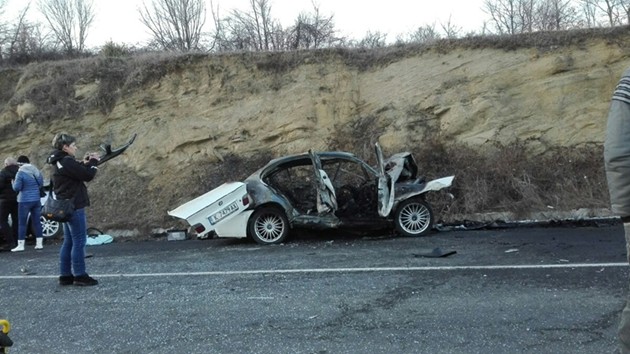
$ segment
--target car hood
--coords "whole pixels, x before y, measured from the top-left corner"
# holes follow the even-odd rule
[[[410,152],[402,152],[393,155],[386,160],[385,161],[385,171],[390,177],[394,183],[399,181],[415,179],[418,171],[417,165],[413,156]]]

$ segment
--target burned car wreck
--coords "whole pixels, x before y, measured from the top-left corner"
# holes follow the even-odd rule
[[[423,236],[431,230],[434,220],[432,208],[425,198],[426,192],[439,190],[449,187],[452,183],[454,176],[428,181],[418,177],[418,167],[411,153],[405,152],[396,154],[384,161],[380,146],[376,143],[375,148],[377,163],[376,169],[349,152],[312,152],[276,158],[250,176],[244,182],[229,182],[168,212],[172,216],[186,220],[201,238],[213,232],[217,237],[249,237],[261,244],[276,244],[285,241],[291,229],[300,228],[323,229],[333,228],[358,229],[394,228],[398,233],[408,236]]]

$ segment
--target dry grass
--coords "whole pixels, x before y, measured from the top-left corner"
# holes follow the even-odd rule
[[[0,98],[0,104],[9,93],[13,94],[9,106],[14,106],[28,100],[37,104],[37,115],[31,118],[37,121],[44,121],[61,117],[78,117],[87,110],[96,108],[105,114],[109,113],[121,95],[130,90],[135,90],[160,79],[169,73],[176,72],[191,64],[204,60],[213,60],[219,64],[226,57],[235,58],[246,66],[275,75],[281,75],[303,64],[322,64],[339,62],[361,71],[380,67],[428,51],[448,52],[457,49],[492,48],[506,50],[514,50],[522,48],[536,48],[543,51],[570,45],[579,45],[593,39],[602,39],[613,45],[624,46],[630,31],[630,26],[609,28],[530,33],[510,36],[473,36],[456,39],[446,39],[426,44],[401,44],[377,49],[331,48],[316,50],[266,53],[258,52],[225,53],[220,54],[148,52],[127,55],[124,48],[114,48],[103,53],[113,52],[117,55],[102,55],[80,59],[43,62],[22,67],[23,73],[21,81],[36,83],[26,91],[14,94],[8,86]],[[97,97],[81,102],[74,100],[74,85],[82,82],[97,82],[99,86]],[[15,69],[4,68],[7,78],[16,77]],[[2,87],[15,84],[15,80],[0,80]],[[15,127],[6,127],[13,132],[20,130]],[[279,81],[275,90],[282,89]]]
[[[452,219],[454,215],[471,215],[477,213],[510,212],[517,216],[526,216],[532,213],[550,210],[567,211],[582,208],[596,209],[609,207],[609,200],[603,163],[603,146],[589,145],[570,148],[553,148],[540,155],[530,153],[526,142],[516,141],[508,145],[498,145],[476,149],[459,144],[447,144],[436,139],[414,152],[422,174],[430,178],[435,178],[448,175],[455,175],[456,179],[450,191],[456,197],[451,205],[437,205],[437,209],[448,210],[449,215],[441,215],[446,219]]]
[[[447,193],[430,193],[430,200],[441,222],[460,222],[459,218],[481,213],[509,212],[518,217],[526,217],[536,212],[553,210],[568,211],[583,208],[596,209],[609,207],[609,201],[603,163],[603,146],[589,145],[571,148],[553,148],[539,155],[530,153],[527,142],[517,141],[507,145],[497,145],[480,148],[473,148],[462,144],[448,143],[437,137],[428,141],[420,148],[412,151],[419,167],[419,174],[429,179],[455,175],[454,185],[447,190],[454,198],[447,197]],[[204,174],[207,188],[214,187],[237,176],[244,178],[272,158],[270,152],[251,158],[230,156],[222,163],[210,166]],[[353,152],[366,160],[373,162],[373,139],[362,134],[368,129],[358,129],[353,137],[343,132],[334,139],[335,146],[330,146],[330,150],[340,149]],[[384,151],[386,156],[399,151]]]

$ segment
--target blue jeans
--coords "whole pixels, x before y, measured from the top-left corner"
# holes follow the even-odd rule
[[[85,262],[85,247],[87,238],[86,227],[86,219],[85,208],[75,210],[70,220],[63,224],[64,234],[63,243],[60,250],[60,276],[69,276],[71,275],[78,276],[86,275]]]
[[[31,202],[19,202],[18,205],[18,240],[25,240],[26,235],[28,226],[27,224],[29,213],[31,217],[31,224],[36,238],[42,238],[42,228],[40,220],[41,214],[41,204],[39,200]]]

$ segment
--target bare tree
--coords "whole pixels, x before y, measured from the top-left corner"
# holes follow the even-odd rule
[[[537,10],[538,20],[538,29],[543,30],[560,30],[569,29],[575,27],[579,19],[578,12],[571,0],[540,0]]]
[[[26,21],[25,18],[27,14],[30,7],[30,1],[27,6],[23,9],[19,16],[9,43],[8,46],[8,51],[10,56],[14,56],[16,53],[21,52],[23,53],[28,51],[29,44],[29,40],[28,29],[29,25]]]
[[[245,40],[254,51],[267,51],[275,49],[275,44],[272,40],[273,37],[272,32],[277,26],[277,21],[274,21],[271,15],[271,5],[269,0],[250,0],[250,12],[235,10],[232,11],[232,18],[228,21],[234,35],[244,35]]]
[[[36,60],[44,59],[45,56],[50,57],[59,57],[48,44],[49,42],[47,37],[43,35],[42,26],[40,23],[29,22],[27,19],[30,9],[31,3],[30,0],[11,23],[6,23],[0,22],[0,54],[0,58],[8,62],[23,64]],[[2,12],[2,1],[0,1],[0,15]]]
[[[333,15],[325,16],[320,12],[319,6],[313,3],[313,11],[309,13],[301,13],[295,21],[295,23],[289,30],[289,49],[314,49],[331,46],[340,42],[340,39],[335,36],[336,33]]]
[[[598,23],[597,18],[604,17],[607,24],[611,26],[621,25],[623,22],[622,18],[625,14],[630,2],[622,0],[579,0],[586,14],[587,24],[591,24],[595,25]]]
[[[214,24],[214,28],[211,34],[211,46],[207,47],[211,51],[223,52],[229,50],[228,40],[226,34],[226,29],[224,25],[224,21],[221,20],[219,13],[219,7],[217,4],[216,11],[211,0],[211,12]]]
[[[277,30],[281,32],[281,28],[277,22],[271,16],[271,8],[269,0],[250,0],[250,11],[232,10],[230,15],[225,18],[220,18],[217,6],[216,13],[214,8],[212,9],[213,17],[215,24],[215,31],[214,35],[217,51],[246,50],[259,51],[276,49],[278,38]]]
[[[594,3],[598,0],[580,0],[580,6],[584,17],[584,27],[590,28],[594,27],[599,26],[598,15],[598,9]]]
[[[419,27],[416,31],[412,32],[409,36],[408,42],[413,43],[418,43],[422,44],[434,42],[440,39],[441,37],[437,31],[434,24],[432,25],[424,25]]]
[[[335,37],[336,31],[334,25],[333,16],[323,16],[316,5],[313,5],[314,11],[299,14],[293,25],[285,30],[276,19],[272,16],[270,0],[250,0],[250,8],[246,11],[233,9],[228,17],[222,18],[218,15],[219,7],[212,9],[215,25],[214,38],[216,51],[240,50],[263,51],[310,49],[326,47],[341,43],[342,39]]]
[[[141,22],[149,29],[153,36],[153,40],[164,50],[181,51],[183,52],[200,49],[199,45],[201,38],[202,29],[205,23],[206,17],[205,1],[201,0],[152,0],[150,8],[145,2],[139,10]]]
[[[514,34],[528,32],[533,32],[536,28],[537,19],[536,16],[536,11],[538,4],[541,0],[485,0],[483,10],[490,15],[490,24],[493,25],[497,33],[502,34]]]
[[[0,63],[3,59],[3,48],[5,44],[6,40],[6,27],[7,27],[3,20],[0,17]],[[4,11],[4,7],[6,4],[6,0],[0,0],[0,16],[3,15]]]
[[[453,24],[451,20],[451,16],[449,16],[449,20],[445,23],[441,23],[440,25],[446,36],[446,38],[452,39],[457,38],[460,34],[462,30],[462,28]]]
[[[490,15],[490,22],[494,27],[497,33],[502,34],[513,34],[543,30],[555,30],[568,29],[576,27],[583,22],[580,13],[575,5],[575,0],[485,0],[484,5],[484,11]]]
[[[32,61],[58,57],[58,53],[48,45],[48,38],[43,32],[39,23],[33,23],[23,20],[14,27],[12,34],[12,40],[8,49],[8,59],[13,62],[24,64]]]
[[[599,9],[603,11],[607,18],[610,26],[614,26],[626,24],[630,24],[630,1],[626,0],[582,0],[587,1],[594,3]]]
[[[71,55],[83,52],[85,48],[85,42],[87,38],[87,32],[94,19],[95,14],[93,4],[93,0],[39,0],[38,4],[40,10],[54,34],[57,40],[61,45],[65,52]]]
[[[270,50],[272,41],[271,30],[273,26],[272,21],[270,0],[250,0],[250,3],[252,11],[252,20],[260,50]]]
[[[283,50],[291,46],[287,43],[291,30],[285,31],[277,19],[274,19],[271,13],[271,4],[270,0],[250,0],[250,11],[233,10],[230,16],[222,20],[225,35],[223,36],[229,47],[238,50],[266,51]]]
[[[484,11],[490,15],[490,21],[494,26],[496,30],[499,34],[515,34],[520,32],[519,28],[520,26],[517,21],[518,0],[484,0]]]
[[[630,1],[626,0],[619,0],[619,6],[622,11],[623,9],[623,12],[625,16],[625,22],[626,24],[630,24]]]
[[[520,26],[520,32],[524,32],[526,33],[534,31],[536,22],[535,11],[538,0],[520,0],[518,3],[517,14],[516,14],[519,26]]]
[[[374,32],[368,31],[362,39],[358,42],[351,42],[349,46],[355,46],[361,48],[371,49],[376,48],[382,48],[386,46],[386,42],[387,34],[379,31]]]

